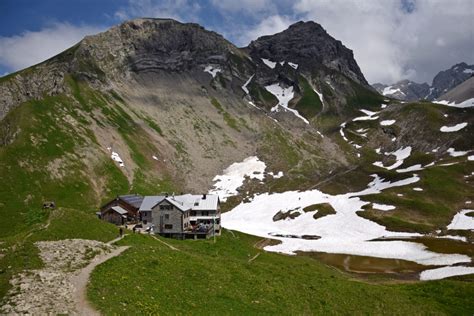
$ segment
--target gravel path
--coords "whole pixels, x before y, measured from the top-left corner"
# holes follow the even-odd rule
[[[27,270],[13,277],[10,282],[12,287],[6,296],[4,303],[0,308],[0,314],[30,314],[34,315],[57,314],[84,315],[100,315],[88,302],[86,294],[87,284],[91,273],[96,266],[122,253],[127,247],[117,247],[110,245],[119,238],[108,243],[104,243],[92,240],[73,239],[56,241],[43,241],[35,243],[40,251],[40,256],[44,264],[43,268],[35,270]]]
[[[87,285],[91,273],[95,267],[116,256],[120,255],[124,251],[130,247],[127,246],[115,248],[112,252],[102,255],[93,259],[91,263],[80,271],[78,275],[72,277],[71,281],[75,289],[73,295],[76,307],[76,310],[79,315],[100,315],[100,313],[93,308],[88,301],[86,293],[87,291]]]

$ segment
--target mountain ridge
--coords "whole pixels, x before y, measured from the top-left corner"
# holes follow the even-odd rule
[[[474,74],[474,65],[469,65],[463,61],[445,70],[440,71],[433,77],[431,86],[427,83],[417,83],[407,79],[399,81],[391,85],[376,83],[372,85],[378,92],[385,96],[394,98],[405,101],[427,100],[432,101],[437,99],[467,80]]]

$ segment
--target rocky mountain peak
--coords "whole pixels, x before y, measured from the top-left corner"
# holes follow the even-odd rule
[[[237,48],[217,33],[206,30],[200,25],[193,23],[183,23],[170,19],[145,19],[141,18],[125,22],[105,32],[85,38],[81,43],[79,51],[83,54],[90,57],[97,63],[98,67],[108,74],[114,73],[114,68],[117,73],[128,71],[136,73],[160,71],[181,71],[190,69],[198,65],[208,63],[219,63],[226,59],[226,55]]]
[[[368,84],[354,58],[352,51],[343,45],[341,41],[336,40],[327,33],[322,26],[314,22],[304,22],[300,21],[292,25],[287,29],[277,34],[261,37],[256,40],[251,42],[247,48],[251,56],[255,57],[267,58],[274,62],[280,62],[285,61],[295,63],[301,66],[301,68],[308,71],[312,71],[322,65],[328,68],[341,72],[348,77],[355,81],[364,85]]]

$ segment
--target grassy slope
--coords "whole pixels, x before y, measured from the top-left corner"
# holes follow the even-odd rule
[[[115,97],[90,90],[72,78],[67,78],[73,92],[73,96],[59,95],[25,103],[11,111],[0,123],[0,134],[7,123],[14,127],[16,135],[11,143],[0,148],[0,172],[2,180],[0,187],[0,233],[1,253],[4,257],[0,256],[0,299],[9,288],[8,280],[14,274],[24,269],[33,269],[41,265],[34,242],[38,240],[45,240],[71,238],[84,238],[106,241],[112,239],[116,234],[116,227],[95,219],[95,211],[100,204],[111,197],[128,192],[140,192],[144,194],[155,194],[158,190],[171,191],[175,186],[168,177],[148,177],[144,175],[152,169],[150,150],[155,151],[147,134],[124,109],[125,105]],[[92,120],[101,127],[115,128],[128,146],[133,160],[137,167],[133,183],[129,182],[118,166],[100,148],[94,134],[89,127]],[[52,199],[60,209],[52,212],[42,209],[42,203]],[[95,153],[101,153],[92,161],[84,157],[84,150],[90,150]],[[48,228],[44,228],[49,217],[51,222]],[[93,183],[91,173],[96,181],[102,186]],[[55,161],[59,161],[56,167],[50,164]]]
[[[318,95],[314,91],[304,76],[299,76],[299,82],[300,86],[303,90],[301,99],[296,103],[295,108],[298,112],[306,118],[310,119],[315,116],[322,111],[323,106],[321,101]]]
[[[474,308],[474,302],[470,299],[474,293],[473,284],[449,280],[412,284],[369,284],[357,281],[308,257],[295,257],[268,253],[253,247],[258,238],[238,233],[232,234],[225,231],[215,244],[210,241],[179,241],[167,240],[182,251],[174,251],[147,236],[139,235],[130,236],[120,243],[133,246],[126,253],[103,264],[94,271],[88,290],[88,297],[103,314],[191,314],[274,314],[282,312],[296,314],[352,314],[470,314]],[[259,252],[259,257],[249,262]]]

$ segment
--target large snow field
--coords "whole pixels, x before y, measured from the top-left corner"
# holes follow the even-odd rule
[[[362,200],[363,195],[376,194],[389,188],[405,186],[418,182],[420,178],[415,174],[402,180],[393,182],[387,181],[374,174],[373,179],[363,191],[336,195],[327,194],[318,190],[298,191],[289,191],[281,193],[264,193],[255,195],[247,202],[243,202],[229,212],[222,214],[222,225],[227,229],[234,230],[257,236],[279,240],[280,244],[264,247],[266,251],[277,252],[292,255],[299,251],[308,252],[322,252],[406,260],[425,265],[449,266],[454,264],[471,262],[470,257],[462,254],[449,254],[437,253],[429,250],[422,244],[407,240],[383,240],[383,238],[402,238],[422,236],[421,234],[389,231],[383,226],[357,215],[356,211],[361,211],[363,206],[370,203]],[[304,212],[303,208],[311,205],[329,203],[336,212],[314,220],[313,215],[318,211]],[[273,220],[274,215],[280,211],[299,213],[300,215],[293,219]],[[386,210],[393,209],[387,205],[380,205]],[[213,193],[218,192],[219,183],[217,183]],[[258,161],[257,157],[250,157],[251,161]],[[224,176],[217,176],[215,179],[222,180]],[[249,168],[245,173],[253,173]],[[242,184],[243,179],[234,184]],[[400,158],[406,154],[398,153]],[[225,173],[229,175],[230,166]],[[313,239],[303,238],[308,236]]]

